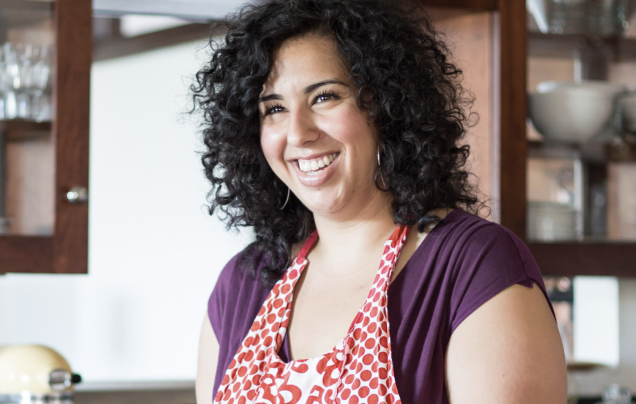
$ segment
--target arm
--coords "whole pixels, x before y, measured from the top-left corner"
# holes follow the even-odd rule
[[[198,404],[210,404],[213,400],[212,394],[216,371],[219,351],[219,345],[211,325],[208,315],[206,313],[201,331],[199,344],[198,365],[196,383],[196,399]]]
[[[446,378],[450,404],[470,404],[511,404],[564,404],[567,400],[566,367],[564,353],[556,323],[541,289],[536,284],[532,289],[519,285],[513,285],[486,302],[463,321],[452,335],[448,346],[446,364]]]

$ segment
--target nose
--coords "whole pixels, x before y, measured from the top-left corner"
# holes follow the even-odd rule
[[[294,110],[290,111],[289,124],[287,136],[287,142],[292,145],[298,147],[303,147],[318,140],[320,136],[320,131],[317,126],[311,111],[303,108],[295,108]]]

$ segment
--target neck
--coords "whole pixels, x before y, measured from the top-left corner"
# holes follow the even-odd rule
[[[391,195],[383,192],[378,192],[359,210],[345,219],[314,214],[314,219],[319,236],[319,240],[316,249],[327,256],[342,257],[344,252],[349,257],[358,257],[370,251],[374,251],[381,247],[395,229],[395,225],[390,206],[392,200]]]

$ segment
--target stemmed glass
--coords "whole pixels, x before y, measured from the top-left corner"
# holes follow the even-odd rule
[[[5,94],[8,88],[7,70],[6,67],[5,55],[3,47],[0,47],[0,120],[5,120]]]
[[[44,45],[38,47],[34,54],[32,72],[32,84],[31,89],[32,97],[31,101],[32,111],[32,118],[37,121],[50,120],[51,116],[50,98],[44,93],[48,86],[51,67],[51,57],[52,47]]]
[[[44,45],[37,45],[18,43],[5,43],[2,48],[2,65],[0,65],[0,91],[4,89],[4,119],[10,119],[19,118],[40,121],[50,119],[50,103],[48,97],[44,94],[49,82],[52,47]]]
[[[49,82],[49,78],[51,71],[51,53],[52,47],[43,45],[41,46],[33,46],[29,54],[28,67],[25,68],[27,74],[25,74],[25,87],[29,95],[30,107],[30,112],[29,117],[39,122],[50,118],[51,113],[50,108],[50,102],[47,95],[44,94]]]
[[[26,103],[22,94],[23,86],[21,63],[22,56],[24,52],[24,45],[19,43],[4,43],[3,50],[5,65],[5,79],[7,83],[5,94],[5,115],[6,119],[23,118],[26,116]]]

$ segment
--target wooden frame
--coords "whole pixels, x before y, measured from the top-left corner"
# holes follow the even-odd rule
[[[66,194],[72,186],[88,187],[90,69],[92,60],[92,11],[90,2],[82,0],[56,0],[55,7],[56,62],[54,72],[53,87],[55,116],[53,121],[52,134],[55,146],[55,220],[53,237],[17,236],[0,236],[0,273],[13,272],[38,273],[88,273],[88,204],[73,205],[66,201]]]
[[[500,203],[498,216],[501,224],[508,228],[525,240],[526,230],[526,128],[527,106],[526,94],[527,56],[527,12],[524,0],[417,0],[418,4],[427,7],[455,8],[470,11],[490,11],[495,13],[493,32],[495,60],[499,59],[499,64],[495,64],[494,78],[499,79],[495,86],[496,95],[494,109],[499,111],[495,117],[495,152],[492,157],[496,159],[494,166],[494,177],[499,179],[491,184],[491,192],[494,199],[498,199]]]
[[[609,242],[605,243],[579,243],[575,242],[569,243],[542,243],[530,242],[528,246],[544,275],[566,276],[585,275],[594,275],[628,277],[636,276],[636,245],[632,243]]]

